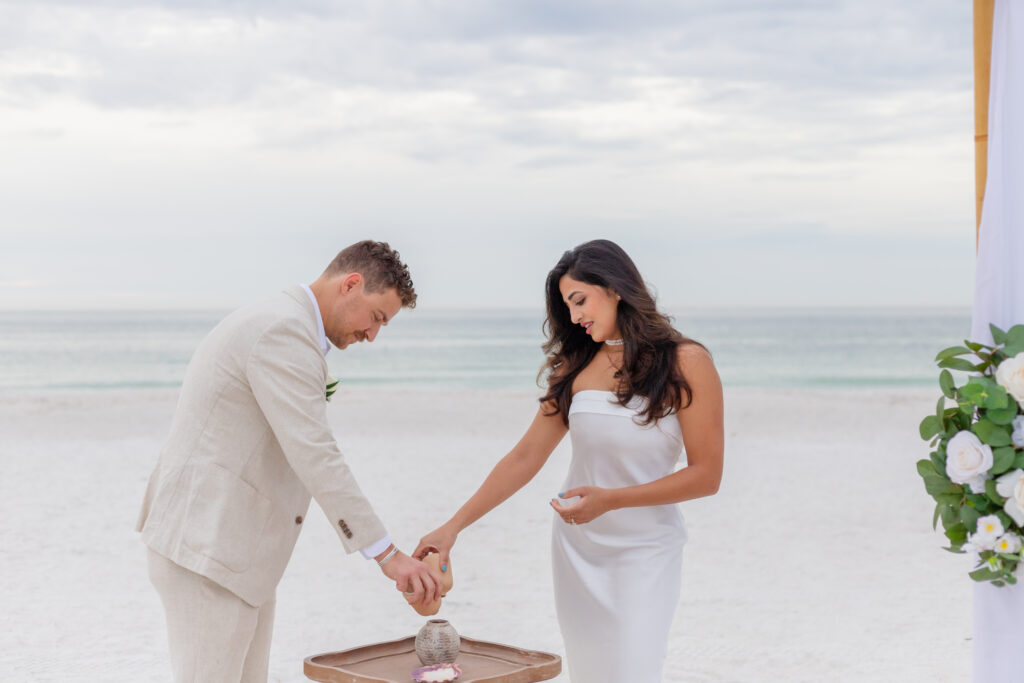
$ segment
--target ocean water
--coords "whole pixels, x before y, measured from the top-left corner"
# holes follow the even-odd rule
[[[960,342],[969,333],[970,315],[967,309],[850,309],[828,310],[788,309],[674,311],[675,325],[683,333],[704,343],[711,351],[726,386],[832,388],[922,387],[936,385],[938,372],[932,359],[938,350]],[[40,311],[36,312],[0,312],[0,393],[53,389],[121,389],[179,387],[190,357],[199,342],[227,311]],[[328,356],[329,371],[346,386],[375,386],[513,391],[535,390],[537,373],[542,363],[542,312],[521,310],[453,311],[405,311],[384,328],[375,342],[355,345],[344,351],[333,349]]]

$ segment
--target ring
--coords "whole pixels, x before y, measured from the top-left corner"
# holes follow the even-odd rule
[[[573,515],[570,515],[570,523],[574,525],[576,524],[575,520]]]

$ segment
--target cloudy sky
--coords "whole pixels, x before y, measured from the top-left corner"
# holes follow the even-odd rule
[[[973,276],[974,225],[971,6],[961,0],[869,1],[355,0],[90,2],[0,2],[0,308],[231,307],[316,276],[339,248],[364,237],[390,241],[409,262],[423,307],[540,305],[544,275],[565,248],[603,236],[624,245],[667,306],[789,306],[970,305]]]

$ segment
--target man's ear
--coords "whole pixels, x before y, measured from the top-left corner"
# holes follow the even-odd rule
[[[361,274],[357,273],[348,273],[341,281],[339,287],[339,293],[344,295],[361,286],[363,281]]]

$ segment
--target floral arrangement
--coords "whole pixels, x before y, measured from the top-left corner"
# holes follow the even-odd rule
[[[336,390],[339,381],[328,375],[327,380],[325,391],[326,393],[326,400],[329,401]]]
[[[917,471],[923,478],[926,491],[936,502],[932,528],[941,520],[953,553],[976,552],[980,563],[968,574],[978,582],[988,581],[999,586],[1016,583],[1015,571],[1024,559],[1024,413],[1024,325],[1017,325],[1005,331],[990,325],[994,344],[990,346],[969,341],[942,351],[935,356],[941,371],[939,381],[942,392],[934,414],[926,417],[920,424],[920,435],[934,447],[929,458],[917,461]],[[951,370],[969,373],[964,385],[957,385]],[[947,398],[957,404],[947,408]]]

